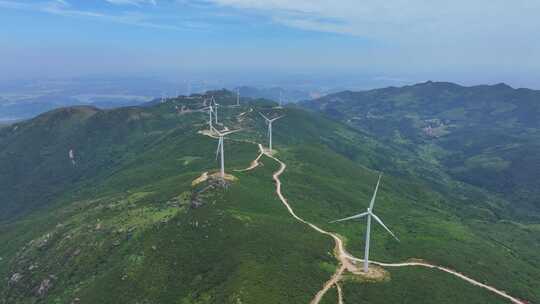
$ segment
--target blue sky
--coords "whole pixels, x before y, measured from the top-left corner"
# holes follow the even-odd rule
[[[369,75],[382,78],[415,81],[430,79],[480,83],[507,82],[516,85],[540,87],[538,80],[540,68],[540,18],[536,15],[540,10],[540,1],[507,0],[445,1],[412,0],[378,1],[337,0],[333,1],[311,0],[113,0],[78,1],[72,0],[0,0],[0,68],[3,79],[41,77],[59,77],[93,75],[122,75],[145,74],[157,75],[198,73],[202,75],[215,73],[262,77],[269,75],[302,73],[312,75]]]

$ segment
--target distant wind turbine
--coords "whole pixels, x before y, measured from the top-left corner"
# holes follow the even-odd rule
[[[371,219],[372,217],[393,237],[399,242],[399,239],[395,235],[383,222],[380,218],[373,213],[373,209],[382,174],[380,174],[375,189],[374,193],[371,200],[370,205],[366,212],[362,213],[350,217],[330,222],[332,223],[346,221],[350,220],[357,219],[367,216],[367,226],[366,233],[364,261],[363,270],[366,274],[368,272],[369,258],[370,235],[371,229]]]
[[[277,120],[284,117],[285,116],[281,116],[271,119],[270,119],[261,113],[259,111],[259,113],[265,120],[268,126],[268,131],[267,135],[269,139],[269,147],[270,153],[272,150],[272,123]]]
[[[208,122],[209,126],[209,130],[212,132],[214,128],[213,125],[213,119],[212,114],[214,113],[214,109],[211,104],[209,106],[201,109],[198,111],[208,111],[209,118]]]
[[[212,96],[212,101],[214,105],[214,113],[215,123],[216,125],[220,124],[218,122],[218,106],[220,106],[215,100],[214,96]]]
[[[283,108],[283,91],[281,88],[279,91],[279,105],[278,107],[279,109]]]
[[[240,106],[240,88],[237,88],[237,95],[236,106]]]
[[[214,132],[218,135],[219,138],[218,145],[216,153],[216,161],[219,155],[220,157],[220,176],[223,180],[225,178],[225,174],[224,147],[224,137],[227,135],[241,131],[240,129],[236,130],[229,131],[223,132],[223,133],[214,128]]]

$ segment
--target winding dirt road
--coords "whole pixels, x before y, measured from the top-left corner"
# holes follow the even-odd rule
[[[387,263],[372,261],[369,263],[385,267],[424,267],[433,269],[437,269],[444,272],[451,274],[461,279],[466,281],[471,284],[485,289],[491,291],[497,295],[507,299],[516,304],[530,304],[530,303],[523,301],[509,295],[503,291],[501,291],[491,286],[484,284],[462,274],[458,272],[448,268],[427,263],[421,262],[415,262],[393,263]],[[353,260],[360,261],[364,260],[352,257],[348,257]]]
[[[331,279],[324,284],[322,289],[318,292],[310,303],[311,304],[318,304],[332,286],[337,285],[341,278],[343,273],[346,269],[352,272],[356,272],[356,268],[348,258],[348,254],[344,248],[343,242],[336,234],[326,231],[311,223],[299,217],[294,211],[282,193],[281,188],[282,185],[279,177],[282,175],[286,168],[286,164],[270,154],[265,153],[266,156],[274,160],[280,164],[280,169],[273,174],[273,178],[276,184],[276,193],[291,215],[297,220],[307,225],[318,232],[324,234],[333,238],[335,242],[335,249],[334,249],[337,259],[339,260],[340,266],[331,278]]]
[[[253,160],[249,167],[239,170],[233,170],[236,172],[243,172],[250,171],[256,168],[261,164],[259,162],[260,158],[265,154],[263,146],[260,144],[258,144],[259,150],[260,152],[258,156],[255,160]]]
[[[335,243],[334,253],[339,263],[339,267],[331,278],[324,284],[322,289],[316,294],[310,304],[318,304],[326,293],[334,286],[337,288],[338,298],[338,304],[344,304],[343,295],[341,287],[339,283],[345,270],[354,273],[359,271],[352,261],[359,262],[363,262],[363,259],[357,258],[348,253],[341,238],[336,234],[325,230],[303,219],[297,215],[282,193],[282,185],[280,177],[287,168],[286,164],[271,154],[266,152],[261,144],[257,144],[260,152],[256,159],[252,162],[248,168],[241,170],[235,170],[238,172],[243,172],[252,170],[256,168],[260,165],[260,158],[265,155],[280,164],[280,168],[272,175],[276,185],[276,193],[279,198],[293,218],[302,223],[307,225],[316,231],[332,238]],[[372,264],[384,267],[422,267],[436,269],[453,275],[471,284],[485,289],[516,304],[532,304],[511,296],[505,292],[488,285],[481,283],[454,270],[445,267],[422,262],[387,263],[374,261],[368,261]],[[204,133],[203,134],[212,137],[212,134]],[[208,173],[203,173],[202,178]]]
[[[335,285],[337,289],[338,297],[338,304],[344,304],[343,299],[343,294],[341,286],[339,283],[335,283],[337,284]]]
[[[285,206],[293,218],[309,226],[318,232],[329,236],[333,238],[335,242],[335,253],[340,265],[335,274],[324,284],[322,289],[316,295],[310,304],[318,304],[330,288],[335,285],[338,290],[338,303],[343,304],[343,299],[341,287],[339,285],[343,272],[347,270],[353,273],[357,271],[356,267],[351,261],[363,262],[363,259],[356,258],[347,252],[341,239],[337,234],[326,231],[298,216],[292,208],[282,193],[282,184],[280,178],[287,166],[280,160],[270,154],[265,153],[266,156],[274,160],[280,164],[280,169],[273,174],[273,178],[276,184],[276,193],[281,201]],[[384,267],[424,267],[439,270],[453,275],[471,284],[485,289],[516,304],[531,304],[509,295],[505,292],[488,285],[479,282],[458,272],[445,267],[434,265],[428,263],[418,262],[388,263],[374,261],[370,261],[371,264],[378,265]]]

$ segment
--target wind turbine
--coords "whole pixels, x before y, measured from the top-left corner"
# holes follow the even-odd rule
[[[223,132],[223,133],[214,128],[214,131],[219,137],[218,145],[216,153],[216,161],[219,155],[220,157],[221,155],[220,162],[220,176],[223,180],[225,178],[224,157],[224,136],[241,131],[241,129]]]
[[[271,119],[270,119],[265,116],[261,113],[259,111],[259,113],[265,120],[268,125],[268,131],[267,135],[269,138],[269,147],[270,153],[272,150],[272,123],[277,120],[285,116],[282,116],[284,115]]]
[[[209,118],[209,122],[208,120],[209,126],[209,128],[211,132],[214,128],[213,127],[212,118],[212,114],[214,111],[214,110],[211,104],[206,108],[202,110],[208,110]]]
[[[208,111],[209,118],[208,122],[210,131],[212,132],[214,128],[213,125],[213,120],[212,113],[214,113],[214,109],[211,104],[209,106],[201,108],[198,110],[196,110],[201,112],[205,111]]]
[[[220,106],[215,100],[214,96],[212,96],[212,101],[214,105],[214,113],[215,123],[216,125],[220,124],[218,122],[218,106]]]
[[[237,88],[237,95],[236,106],[240,106],[240,88]]]
[[[330,222],[332,223],[346,221],[354,219],[358,219],[367,216],[367,228],[366,233],[364,261],[363,270],[366,274],[368,272],[369,258],[370,235],[371,229],[371,219],[372,217],[393,237],[399,242],[399,239],[395,235],[383,222],[378,216],[373,213],[373,208],[382,175],[381,173],[378,179],[373,196],[372,197],[369,207],[366,212],[362,213],[350,217]]]

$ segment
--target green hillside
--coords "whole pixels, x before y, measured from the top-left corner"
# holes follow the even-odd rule
[[[420,84],[398,88],[394,87],[360,92],[344,92],[330,95],[314,101],[304,102],[302,106],[322,112],[403,151],[404,158],[417,159],[429,164],[455,179],[490,191],[500,195],[513,204],[514,210],[519,216],[536,222],[540,213],[540,143],[540,92],[527,89],[514,89],[504,84],[485,86],[465,87],[450,83],[434,82],[427,82]]]
[[[378,227],[374,227],[372,257],[376,261],[397,262],[418,258],[451,268],[533,303],[540,302],[540,225],[516,221],[504,200],[491,200],[491,195],[473,187],[463,186],[460,193],[449,191],[459,183],[450,175],[436,184],[417,172],[441,174],[436,167],[424,164],[410,152],[397,145],[379,140],[369,133],[300,109],[277,109],[269,101],[244,99],[241,108],[223,107],[219,110],[225,126],[244,130],[225,139],[226,171],[238,179],[225,186],[212,179],[196,184],[192,184],[203,172],[217,172],[215,157],[217,140],[199,132],[207,128],[207,113],[188,111],[200,108],[202,99],[194,96],[139,107],[106,110],[84,107],[63,109],[47,113],[35,119],[0,129],[0,244],[0,274],[4,279],[0,286],[0,303],[198,303],[309,303],[335,271],[338,262],[333,254],[334,241],[291,217],[276,195],[272,176],[279,168],[277,162],[263,155],[258,167],[250,171],[233,171],[247,168],[259,153],[256,143],[265,143],[265,125],[257,112],[287,115],[274,124],[274,137],[278,158],[288,165],[282,177],[283,192],[298,215],[327,230],[339,233],[344,239],[351,254],[362,258],[364,222],[329,224],[330,220],[360,212],[366,208],[380,169],[386,170],[375,211],[402,240],[398,243]],[[417,268],[388,268],[390,276],[383,282],[365,282],[359,276],[348,274],[341,283],[345,303],[509,303],[500,297],[441,272]],[[221,105],[235,103],[234,94],[226,91],[211,92]],[[337,291],[331,288],[320,303],[336,303]],[[69,149],[74,150],[74,165],[69,158]]]

